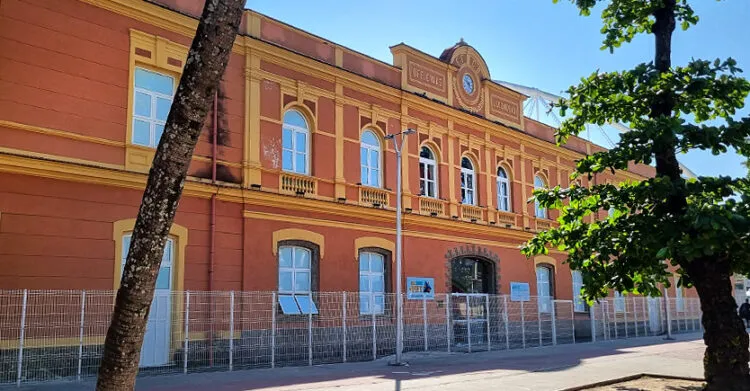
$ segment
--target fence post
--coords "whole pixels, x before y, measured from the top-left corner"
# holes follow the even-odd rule
[[[628,339],[628,325],[627,306],[627,302],[626,297],[623,296],[623,313],[625,328],[625,338]]]
[[[183,373],[187,373],[188,363],[189,334],[189,320],[190,298],[190,291],[185,291],[186,299],[185,315],[184,326],[184,331],[183,364]]]
[[[424,347],[424,352],[428,351],[428,337],[427,330],[428,332],[427,319],[427,308],[426,304],[427,298],[423,297],[423,325]]]
[[[22,299],[22,311],[20,324],[19,337],[19,345],[17,365],[17,386],[21,387],[20,386],[22,378],[22,369],[23,353],[24,345],[25,329],[27,306],[28,294],[28,290],[24,288]]]
[[[490,312],[489,295],[485,295],[486,312],[486,316],[487,338],[487,351],[491,351],[491,343],[490,316]]]
[[[591,327],[592,342],[596,342],[596,322],[595,315],[596,311],[595,310],[596,302],[594,302],[589,308]]]
[[[235,295],[234,291],[230,291],[230,322],[229,326],[230,330],[229,345],[229,370],[232,371],[233,369],[233,360],[234,338],[234,311]]]
[[[373,360],[377,360],[377,347],[376,324],[376,317],[374,307],[372,304],[375,301],[373,300],[370,305],[371,309],[372,325],[372,344],[373,356]],[[398,301],[398,297],[397,295],[397,299]],[[372,298],[372,296],[369,297]]]
[[[644,297],[643,300],[643,306],[642,304],[641,308],[643,311],[643,335],[644,335],[648,337],[648,333],[651,326],[651,317],[650,317],[647,309],[648,305],[648,297]]]
[[[608,314],[608,302],[607,300],[603,300],[604,305],[601,305],[602,311],[603,332],[603,336],[604,340],[609,340],[611,336],[610,335],[609,325]]]
[[[451,321],[450,319],[451,315],[451,311],[450,294],[446,293],[445,307],[446,309],[446,330],[447,346],[447,350],[450,354],[451,350],[452,341],[451,338]]]
[[[615,298],[613,303],[615,304],[613,307],[613,314],[615,330],[614,335],[615,333],[615,339],[619,339],[618,331],[617,308],[617,298]]]
[[[308,294],[309,303],[310,307],[308,309],[308,358],[309,366],[312,366],[312,358],[313,354],[312,347],[313,342],[312,329],[312,311],[313,301],[311,291]]]
[[[510,350],[509,340],[508,311],[507,300],[507,296],[503,294],[503,315],[505,334],[506,350]]]
[[[80,381],[81,377],[82,366],[83,342],[84,332],[85,310],[86,292],[84,289],[81,293],[81,311],[80,316],[79,337],[79,341],[77,373],[77,380]]]
[[[275,368],[275,347],[276,343],[275,339],[276,335],[276,302],[277,304],[276,296],[276,292],[272,292],[272,304],[271,308],[272,308],[271,343],[271,368]]]
[[[635,296],[633,296],[633,323],[635,323],[635,337],[638,338],[638,301],[635,300]]]
[[[522,299],[520,302],[520,308],[521,324],[522,344],[522,348],[524,349],[526,348],[525,329],[525,323],[524,306],[524,302]]]
[[[577,343],[576,342],[575,325],[575,302],[573,302],[571,306],[571,318],[572,328],[573,344]]]
[[[466,318],[467,330],[468,352],[471,353],[472,351],[471,328],[471,312],[469,296],[467,295],[465,296],[466,310]]]
[[[541,307],[540,305],[539,298],[537,298],[537,315],[538,333],[539,347],[543,346],[542,326],[541,323]]]
[[[669,302],[668,293],[666,288],[664,288],[664,292],[665,296],[664,295],[665,307],[666,314],[667,330],[667,335],[666,339],[670,340],[672,339],[671,324],[671,317],[670,313]]]
[[[347,293],[345,290],[342,294],[342,314],[343,344],[343,361],[345,364],[347,357],[347,326],[346,322],[347,312]]]
[[[555,345],[557,344],[556,321],[556,316],[555,301],[551,299],[551,322],[552,340],[552,344]],[[540,340],[540,344],[541,346],[541,342]]]

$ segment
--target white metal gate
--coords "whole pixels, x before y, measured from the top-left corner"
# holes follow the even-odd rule
[[[470,352],[480,350],[488,350],[490,341],[489,328],[489,295],[478,293],[451,293],[452,318],[453,328],[452,333],[453,337],[452,340],[453,346],[457,349],[465,349]]]

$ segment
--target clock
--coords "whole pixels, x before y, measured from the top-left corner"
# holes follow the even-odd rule
[[[462,81],[464,91],[469,95],[471,95],[474,91],[474,81],[468,73],[463,75]]]

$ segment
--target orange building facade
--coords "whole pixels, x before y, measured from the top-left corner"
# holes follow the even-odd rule
[[[402,43],[392,47],[393,63],[387,64],[255,12],[247,10],[214,106],[197,146],[160,275],[162,287],[172,290],[320,292],[337,291],[391,293],[395,284],[396,152],[386,135],[414,129],[403,144],[403,277],[434,278],[435,292],[510,293],[510,282],[528,283],[532,294],[546,293],[557,299],[574,299],[574,278],[561,252],[528,260],[517,249],[536,232],[554,226],[556,215],[527,202],[535,186],[568,186],[577,159],[601,148],[574,136],[566,146],[555,146],[552,128],[523,116],[524,95],[493,82],[486,63],[475,49],[462,41],[435,57]],[[202,7],[197,1],[67,0],[2,0],[0,10],[0,289],[63,289],[110,290],[118,287],[123,253],[138,210],[147,175]],[[628,172],[596,176],[590,183],[618,182],[652,175],[651,167],[634,167]],[[453,272],[472,267],[480,283],[465,284]],[[362,272],[371,273],[378,288],[362,288]]]

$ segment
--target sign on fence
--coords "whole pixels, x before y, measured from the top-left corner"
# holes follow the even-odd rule
[[[434,300],[434,278],[412,277],[407,277],[406,287],[407,295],[407,299],[414,300],[418,299],[421,300]]]
[[[530,292],[529,283],[515,282],[510,282],[511,297],[511,301],[530,301]]]

